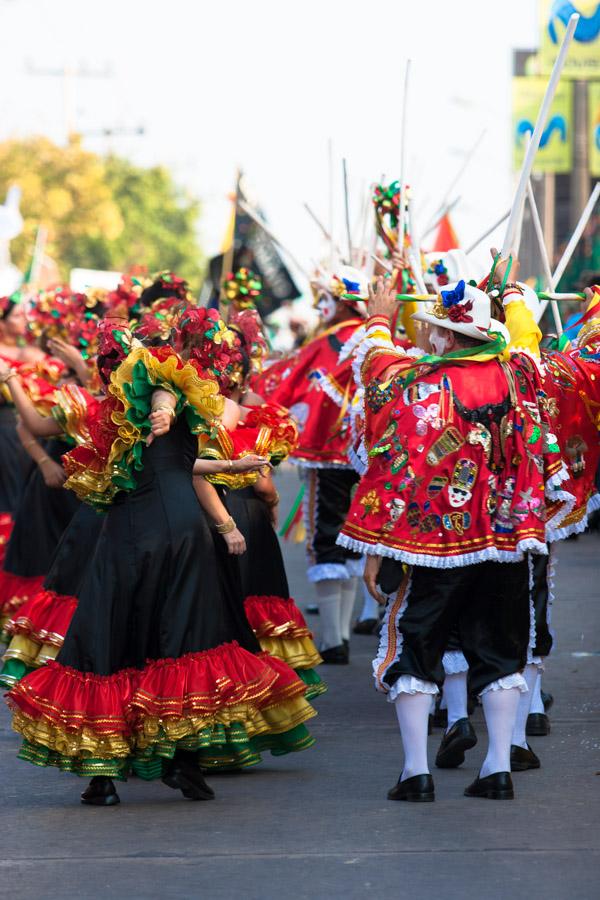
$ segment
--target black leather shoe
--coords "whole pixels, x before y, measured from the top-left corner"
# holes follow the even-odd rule
[[[396,801],[421,802],[432,802],[435,800],[434,783],[431,774],[421,774],[398,782],[388,793],[388,799]]]
[[[310,604],[305,607],[305,612],[310,615],[319,615],[319,606],[315,604]]]
[[[530,713],[527,718],[526,727],[526,736],[547,736],[551,730],[550,721],[547,715],[543,713]]]
[[[113,782],[109,777],[103,776],[94,776],[86,789],[81,795],[81,802],[85,804],[97,806],[113,806],[120,803],[120,799],[118,795]]]
[[[443,737],[436,756],[435,765],[440,768],[455,768],[461,765],[465,759],[465,751],[475,746],[477,742],[477,736],[468,718],[463,718],[456,721]]]
[[[353,628],[353,633],[357,635],[370,635],[374,634],[380,620],[373,618],[368,619],[362,620],[356,622]]]
[[[343,644],[338,646],[321,650],[320,653],[322,659],[325,664],[342,665],[347,665],[349,662],[349,652]]]
[[[528,744],[526,749],[517,745],[512,745],[510,757],[511,769],[512,772],[517,772],[540,768],[541,764],[539,759]]]
[[[498,772],[483,778],[478,778],[464,790],[464,795],[468,797],[477,797],[497,800],[514,799],[514,794],[511,776],[509,772]]]
[[[541,697],[543,705],[546,712],[551,708],[554,702],[554,698],[552,694],[548,692],[541,690]]]
[[[206,782],[203,777],[200,771],[197,767],[188,765],[187,763],[174,760],[169,766],[162,778],[163,783],[171,788],[180,790],[185,798],[192,800],[212,800],[215,796],[214,792]]]

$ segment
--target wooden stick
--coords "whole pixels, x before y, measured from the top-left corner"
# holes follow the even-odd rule
[[[401,251],[404,245],[404,236],[406,217],[406,201],[405,197],[406,169],[405,163],[406,159],[407,129],[407,117],[408,95],[411,60],[407,59],[406,63],[403,94],[401,146],[399,208],[398,239],[398,249]]]
[[[516,226],[523,206],[534,161],[547,120],[549,112],[561,75],[569,47],[573,37],[579,18],[579,14],[573,14],[569,20],[562,44],[554,65],[539,112],[531,141],[524,159],[502,247],[502,257],[508,256],[513,246],[516,234]]]
[[[590,218],[600,194],[600,182],[597,182],[583,211],[579,221],[556,268],[553,277],[555,286],[558,285],[588,222]]]
[[[311,281],[312,277],[292,253],[276,236],[258,213],[251,208],[247,203],[238,197],[237,204],[243,212],[247,215],[257,224],[262,228],[265,233],[289,258],[308,281]]]
[[[555,286],[544,238],[543,230],[531,182],[529,181],[527,187],[527,192],[534,228],[536,235],[542,260],[542,264],[547,285],[548,291],[554,291]],[[559,310],[556,301],[552,299],[551,306],[555,327],[559,336],[563,333],[563,328]]]
[[[335,243],[331,234],[326,228],[308,204],[305,202],[303,205],[305,209],[318,227],[327,241],[329,242],[331,250],[330,257],[333,259],[335,251],[339,257],[343,257],[341,251],[336,243]],[[334,267],[332,266],[332,272]]]
[[[344,203],[345,213],[345,220],[347,240],[348,250],[348,265],[352,265],[352,241],[350,221],[349,194],[348,188],[347,165],[346,159],[344,157],[342,161],[343,171]]]
[[[465,251],[467,255],[471,253],[474,250],[502,224],[510,217],[510,210],[509,210],[502,216],[489,228]]]
[[[394,272],[393,267],[374,253],[370,252],[369,254],[370,258],[391,275]]]

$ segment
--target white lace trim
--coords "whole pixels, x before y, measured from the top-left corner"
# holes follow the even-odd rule
[[[529,639],[527,653],[527,663],[530,664],[533,662],[533,649],[535,648],[537,641],[534,598],[533,593],[535,584],[534,565],[533,555],[529,553],[528,558],[529,586],[529,610],[530,618]]]
[[[433,695],[437,695],[439,691],[438,687],[433,683],[422,680],[410,675],[401,675],[389,692],[386,699],[393,704],[400,694],[413,694],[420,693]]]
[[[298,466],[299,468],[312,469],[352,469],[351,463],[341,463],[326,461],[311,461],[291,456],[287,460],[292,464]]]
[[[398,593],[389,597],[385,610],[381,626],[377,655],[373,661],[372,668],[377,690],[386,693],[390,690],[384,679],[390,664],[401,655],[403,643],[403,636],[398,631],[398,624],[407,607],[412,579],[409,577],[401,604],[397,604]],[[396,651],[393,659],[382,673],[378,674],[388,655],[388,647],[391,627],[395,630],[397,637]],[[391,613],[394,613],[394,621],[390,624]]]
[[[508,562],[506,563],[522,561],[525,552],[530,551],[543,555],[547,555],[548,549],[545,543],[532,538],[525,539],[519,542],[515,551],[502,551],[494,547],[450,557],[442,556],[433,556],[394,549],[380,543],[372,544],[354,539],[341,532],[337,539],[339,545],[363,554],[383,556],[396,559],[407,564],[442,569],[454,568],[486,561]]]
[[[351,356],[364,338],[367,332],[367,324],[365,323],[357,328],[347,341],[343,344],[338,356],[338,363],[344,362],[346,360]]]
[[[568,470],[564,462],[562,462],[560,470],[547,481],[545,491],[546,498],[551,501],[556,502],[562,501],[562,504],[552,518],[546,524],[546,538],[548,541],[553,540],[557,540],[558,527],[563,520],[568,516],[575,506],[576,500],[573,494],[560,488],[561,485],[570,478]]]
[[[445,674],[450,675],[457,674],[468,671],[468,663],[462,651],[446,651],[443,655],[442,661]]]
[[[364,556],[357,560],[351,559],[346,560],[345,564],[348,574],[348,578],[356,577],[360,577],[364,574],[365,560]]]
[[[345,396],[328,377],[328,373],[317,370],[312,374],[315,376],[314,380],[322,391],[336,406],[341,407],[344,402]]]
[[[404,357],[405,353],[400,353],[393,343],[390,338],[384,338],[379,335],[376,339],[369,337],[370,329],[368,330],[356,349],[352,363],[352,368],[355,382],[358,387],[365,387],[362,381],[361,369],[368,352],[373,349],[384,349],[395,355],[400,359]],[[377,326],[373,326],[373,332],[377,330],[380,331],[385,327],[379,323]]]
[[[347,580],[351,577],[348,572],[346,565],[338,563],[323,563],[310,566],[307,571],[307,577],[309,581],[313,583],[325,580],[336,579]]]
[[[526,682],[523,676],[519,673],[514,673],[514,674],[503,677],[489,684],[480,692],[479,696],[482,696],[489,691],[506,690],[517,687],[521,693],[526,693],[528,690]]]
[[[582,533],[587,529],[589,516],[594,512],[600,508],[600,494],[595,493],[588,501],[585,513],[579,521],[564,527],[552,528],[547,527],[546,532],[547,540],[553,542],[564,540],[572,535]],[[561,513],[561,521],[564,519],[570,510],[563,514]]]
[[[348,450],[348,457],[355,471],[361,476],[368,470],[368,460],[364,442],[361,440],[357,446],[350,446]]]
[[[549,555],[547,571],[546,575],[547,579],[548,596],[547,603],[547,622],[552,641],[552,646],[550,652],[554,649],[556,638],[554,629],[552,627],[552,612],[555,596],[555,579],[558,562],[558,555],[555,547],[549,547]]]

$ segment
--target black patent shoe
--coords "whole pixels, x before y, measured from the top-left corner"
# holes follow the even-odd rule
[[[119,804],[120,800],[113,782],[109,777],[103,776],[94,776],[86,789],[81,795],[81,802],[84,804],[98,806],[113,806]]]
[[[465,751],[475,746],[477,742],[477,736],[468,718],[463,718],[456,721],[443,737],[438,750],[435,763],[438,768],[455,768],[461,765],[465,759]]]
[[[349,651],[342,643],[341,645],[323,650],[319,651],[322,659],[325,664],[340,665],[347,665],[349,662]]]
[[[552,694],[548,692],[541,690],[541,697],[544,708],[547,713],[554,703],[554,698]]]
[[[503,800],[514,799],[514,791],[511,776],[509,772],[497,772],[483,778],[478,777],[474,782],[465,789],[464,796],[499,800]]]
[[[174,760],[168,767],[162,778],[163,783],[171,788],[180,790],[185,798],[192,800],[212,800],[215,796],[214,792],[206,782],[198,768],[176,760]]]
[[[541,765],[540,760],[529,745],[525,748],[516,745],[512,745],[510,754],[511,772],[518,772],[533,769],[539,769]]]
[[[357,635],[373,635],[375,632],[379,624],[379,620],[374,618],[370,618],[356,622],[353,628],[353,633]]]
[[[388,799],[395,801],[422,802],[432,802],[435,800],[434,783],[431,774],[422,774],[403,780],[399,780],[397,784],[388,792]]]
[[[530,713],[527,718],[526,727],[526,736],[547,736],[551,730],[550,721],[547,715],[543,713]]]

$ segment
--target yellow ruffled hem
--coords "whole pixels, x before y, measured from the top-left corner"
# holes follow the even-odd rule
[[[288,664],[292,669],[312,669],[322,663],[322,659],[310,637],[296,638],[287,638],[267,636],[259,636],[258,639],[262,650],[274,656]]]

